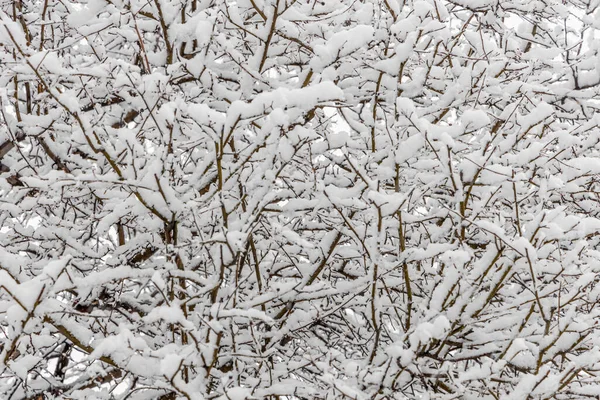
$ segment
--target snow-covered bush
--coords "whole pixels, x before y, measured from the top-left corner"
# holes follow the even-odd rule
[[[599,1],[525,0],[13,0],[0,3],[0,399],[232,399],[575,399],[600,396],[599,272],[600,78]]]

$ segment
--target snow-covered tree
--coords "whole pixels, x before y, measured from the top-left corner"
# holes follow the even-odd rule
[[[576,399],[600,396],[600,234],[600,100],[600,1],[587,0],[7,0],[0,7],[0,399],[230,399]]]

